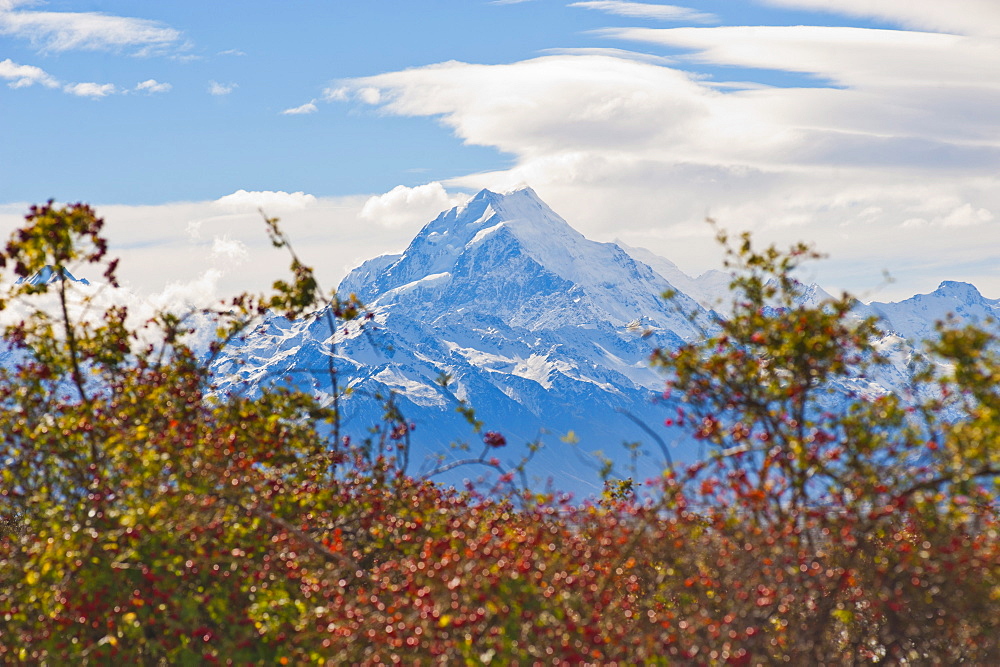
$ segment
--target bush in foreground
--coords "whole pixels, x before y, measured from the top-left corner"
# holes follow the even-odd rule
[[[920,376],[932,399],[908,407],[892,395],[856,399],[845,408],[829,398],[832,386],[878,365],[874,323],[854,321],[847,296],[818,306],[802,305],[791,274],[808,249],[755,251],[745,237],[728,252],[735,273],[733,314],[712,338],[654,356],[685,408],[670,420],[705,443],[704,460],[666,470],[636,491],[627,483],[612,485],[603,497],[582,502],[525,492],[499,497],[457,491],[399,474],[391,458],[369,456],[336,433],[336,406],[319,406],[310,395],[278,389],[256,398],[215,396],[204,361],[191,350],[184,321],[164,313],[137,331],[121,307],[78,318],[70,281],[11,286],[4,305],[49,292],[57,306],[5,331],[18,359],[0,381],[0,618],[0,657],[4,662],[187,664],[202,663],[554,663],[803,664],[1000,662],[1000,553],[996,512],[996,481],[1000,472],[1000,365],[994,340],[978,329],[944,331],[933,352],[951,364],[948,376]],[[33,209],[4,252],[4,263],[22,277],[52,266],[57,275],[80,262],[106,262],[99,218],[85,205],[57,208],[51,205]],[[325,302],[327,316],[355,316],[355,304],[322,298],[308,269],[295,260],[293,283],[278,282],[274,298],[239,297],[217,314],[221,345],[267,307],[296,315]],[[277,246],[285,242],[273,220],[268,222]]]

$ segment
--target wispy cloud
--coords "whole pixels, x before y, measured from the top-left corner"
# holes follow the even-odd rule
[[[80,97],[101,98],[119,92],[116,86],[110,83],[103,84],[90,82],[74,83],[63,83],[43,69],[35,66],[18,64],[9,59],[0,61],[0,79],[9,80],[8,86],[15,89],[28,87],[38,84],[51,89],[60,89],[65,93]],[[169,84],[159,84],[152,79],[137,86],[137,90],[153,84],[169,88]]]
[[[568,7],[577,7],[598,10],[610,14],[636,18],[670,21],[685,21],[708,22],[715,21],[716,17],[711,14],[680,6],[648,3],[632,2],[620,0],[591,0],[570,3]]]
[[[623,49],[600,47],[583,47],[579,48],[553,48],[541,50],[543,54],[560,55],[583,55],[603,56],[665,65],[677,62],[673,58]]]
[[[218,96],[223,96],[229,94],[239,86],[235,83],[223,84],[213,80],[209,82],[208,91],[211,95]]]
[[[313,100],[297,107],[286,109],[281,112],[282,115],[302,115],[316,113],[318,110],[316,103],[315,105],[316,100]]]
[[[38,49],[49,52],[60,52],[72,50],[100,50],[119,51],[131,47],[133,55],[148,55],[165,52],[180,45],[182,33],[159,22],[145,19],[115,16],[96,12],[49,12],[18,10],[16,2],[7,2],[5,7],[0,4],[0,34],[27,39]]]
[[[779,7],[820,11],[844,15],[881,19],[909,28],[969,35],[1000,36],[1000,5],[994,0],[963,0],[949,3],[938,0],[880,0],[876,3],[869,0],[760,0],[765,4]]]
[[[164,93],[169,91],[172,89],[172,85],[168,83],[159,82],[154,79],[149,79],[139,83],[135,86],[135,91],[140,92],[145,92],[150,94],[157,93]]]
[[[90,82],[78,83],[68,84],[63,87],[64,91],[70,94],[83,97],[100,98],[116,93],[118,89],[112,84],[101,84]]]
[[[218,53],[218,55],[227,56],[244,56],[248,55],[243,51],[238,49],[227,49]]]
[[[0,61],[0,79],[8,79],[10,88],[21,88],[39,84],[51,88],[59,87],[59,81],[39,67],[18,64],[9,59]]]
[[[690,49],[692,53],[688,58],[703,63],[814,74],[842,86],[915,86],[940,85],[948,86],[967,85],[983,89],[993,89],[992,80],[1000,70],[1000,52],[978,39],[948,34],[844,27],[808,26],[726,26],[707,28],[617,28],[601,30],[598,34],[616,39]]]
[[[228,235],[216,236],[213,240],[210,256],[214,259],[223,259],[236,264],[241,263],[246,260],[249,255],[248,249],[245,243],[237,239],[233,239]]]

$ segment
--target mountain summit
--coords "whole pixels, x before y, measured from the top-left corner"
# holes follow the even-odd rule
[[[634,259],[617,244],[590,242],[547,206],[529,187],[504,194],[483,190],[464,205],[444,212],[422,229],[402,254],[378,257],[356,268],[340,285],[339,292],[354,293],[370,305],[394,305],[420,310],[433,322],[451,321],[455,315],[478,311],[498,317],[509,325],[535,330],[621,328],[638,318],[670,339],[691,339],[699,332],[683,315],[703,309],[683,295],[677,304],[666,304],[660,295],[674,287],[646,264]]]

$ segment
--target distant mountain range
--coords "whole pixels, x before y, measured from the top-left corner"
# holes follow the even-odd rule
[[[356,293],[374,315],[365,332],[357,321],[331,333],[322,318],[294,322],[272,316],[218,362],[214,369],[224,391],[262,391],[272,382],[288,380],[328,400],[331,392],[326,360],[334,351],[340,386],[352,391],[343,401],[344,430],[361,439],[383,411],[375,396],[393,392],[406,419],[414,423],[411,473],[466,455],[452,443],[468,443],[476,454],[483,445],[456,407],[467,400],[486,429],[503,433],[509,444],[495,453],[505,462],[519,459],[531,441],[545,443],[528,468],[537,485],[551,478],[557,488],[587,493],[599,490],[597,449],[627,468],[631,454],[623,444],[638,442],[647,454],[636,474],[653,473],[665,458],[659,440],[672,458],[692,458],[693,448],[661,425],[672,409],[662,397],[664,378],[647,363],[653,348],[669,348],[711,332],[718,315],[710,309],[728,300],[728,275],[715,271],[691,279],[671,262],[644,249],[587,240],[527,188],[504,194],[483,190],[467,203],[440,214],[418,233],[403,253],[379,256],[354,269],[339,285],[340,294]],[[971,285],[945,281],[936,291],[897,303],[857,304],[858,315],[877,314],[888,334],[879,344],[891,353],[894,365],[855,391],[901,391],[908,382],[913,343],[934,336],[934,322],[951,313],[961,322],[1000,317],[1000,300],[987,300]],[[452,483],[477,476],[478,471],[462,468],[444,478]],[[826,294],[815,285],[808,293],[817,300]],[[660,297],[668,289],[678,293],[671,303]]]

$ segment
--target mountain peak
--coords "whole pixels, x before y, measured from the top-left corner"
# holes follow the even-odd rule
[[[488,222],[492,224],[525,221],[536,227],[540,226],[555,227],[573,231],[569,225],[540,199],[532,188],[525,186],[506,192],[497,192],[486,189],[482,190],[466,203],[441,213],[436,219],[424,227],[414,240],[415,244],[422,236],[448,232],[455,230],[479,228]]]
[[[498,200],[502,200],[508,198],[519,198],[532,199],[540,203],[544,204],[533,188],[527,185],[522,185],[512,189],[500,192],[491,190],[487,188],[480,190],[473,198],[473,200],[483,198],[491,201]]]
[[[964,298],[982,298],[982,295],[974,285],[968,283],[957,281],[942,281],[934,293],[941,295],[954,296]]]
[[[602,327],[615,331],[641,314],[648,325],[684,338],[698,333],[686,318],[678,319],[674,304],[667,305],[660,296],[672,286],[649,266],[632,258],[619,245],[588,240],[543,202],[530,187],[502,193],[484,189],[463,205],[445,211],[422,229],[402,254],[373,259],[348,274],[338,291],[353,293],[370,305],[404,307],[432,322],[454,317],[456,313],[481,313],[504,323],[533,330],[545,328]],[[684,312],[698,312],[699,306],[685,297]]]
[[[525,252],[533,255],[544,264],[554,259],[553,252],[558,255],[560,250],[587,240],[544,203],[530,186],[503,193],[483,189],[467,202],[443,212],[420,230],[403,253],[372,260],[355,269],[340,286],[340,290],[355,293],[364,300],[370,302],[379,295],[432,276],[449,274],[461,256],[493,238],[514,238]]]

